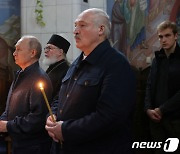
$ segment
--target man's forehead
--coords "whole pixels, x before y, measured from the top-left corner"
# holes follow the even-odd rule
[[[23,44],[28,42],[30,40],[27,38],[22,38],[19,40],[18,41],[15,46],[17,46],[21,44]],[[22,43],[22,42],[23,42],[24,43]]]
[[[75,23],[78,22],[85,22],[85,19],[83,15],[80,15],[76,18]]]
[[[166,29],[159,30],[158,34],[159,33],[172,33],[174,31],[170,28],[166,28]]]
[[[21,38],[22,39],[18,40],[15,46],[17,46],[23,41],[25,41]]]
[[[75,23],[78,22],[87,22],[91,20],[92,20],[92,13],[90,11],[86,11],[84,12],[83,12],[79,15],[75,21]]]

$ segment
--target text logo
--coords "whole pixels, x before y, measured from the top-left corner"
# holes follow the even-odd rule
[[[173,152],[177,150],[179,143],[179,139],[177,138],[169,138],[164,142],[133,142],[132,147],[133,148],[146,148],[155,149],[164,148],[162,149],[166,152]]]

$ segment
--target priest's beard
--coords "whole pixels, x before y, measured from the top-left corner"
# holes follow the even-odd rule
[[[53,56],[48,58],[46,57],[44,58],[42,62],[44,64],[48,66],[57,62],[58,60],[56,56]]]

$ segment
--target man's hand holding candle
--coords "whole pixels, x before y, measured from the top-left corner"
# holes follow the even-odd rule
[[[45,127],[48,132],[49,136],[52,137],[55,142],[63,141],[62,131],[61,126],[63,122],[64,121],[53,122],[51,116],[50,116],[47,118],[46,125]]]

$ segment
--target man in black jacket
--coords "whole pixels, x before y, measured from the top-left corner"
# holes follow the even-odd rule
[[[61,36],[54,34],[53,34],[50,39],[47,43],[46,47],[44,49],[45,57],[43,61],[44,64],[49,66],[46,72],[50,78],[53,86],[53,98],[57,95],[61,86],[61,82],[67,71],[69,67],[69,65],[66,59],[66,55],[70,46],[70,44],[66,39]]]
[[[151,134],[154,141],[158,141],[163,142],[168,138],[172,137],[176,138],[180,138],[180,48],[177,42],[178,32],[175,23],[168,21],[164,21],[157,27],[157,31],[159,38],[160,43],[162,47],[160,51],[155,51],[155,57],[152,63],[151,69],[147,83],[145,102],[145,108],[146,112],[150,119]],[[162,149],[156,149],[154,153],[159,154],[164,153]],[[176,150],[178,154],[179,152]]]
[[[7,100],[5,112],[1,115],[0,119],[0,132],[8,132],[8,133],[12,140],[12,154],[49,154],[50,147],[51,145],[51,141],[45,129],[46,116],[48,112],[48,110],[42,94],[38,86],[39,82],[42,82],[47,96],[48,100],[51,101],[52,89],[52,85],[50,80],[48,76],[40,67],[38,61],[40,57],[42,48],[40,42],[36,37],[32,36],[23,36],[15,45],[16,48],[13,54],[16,64],[20,66],[21,69],[17,72],[16,76],[10,88]]]
[[[94,8],[83,11],[75,21],[75,28],[74,32],[76,43],[76,47],[83,51],[78,58],[73,62],[62,82],[59,98],[58,108],[57,112],[53,112],[57,118],[57,122],[53,123],[51,117],[48,117],[46,127],[50,136],[51,136],[56,143],[60,141],[61,145],[58,143],[51,152],[57,154],[63,153],[70,154],[116,154],[132,154],[131,142],[132,140],[131,132],[132,120],[132,113],[135,101],[135,80],[133,72],[127,60],[121,52],[119,52],[112,48],[108,40],[110,32],[110,24],[108,16],[103,10]]]

